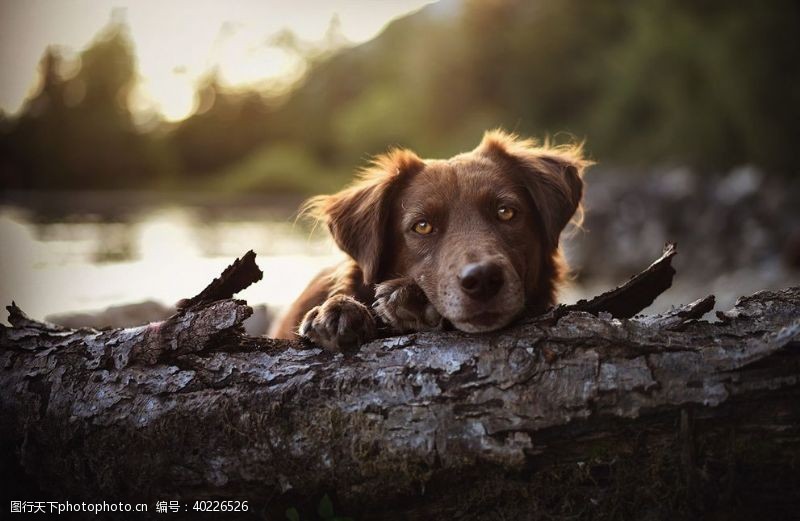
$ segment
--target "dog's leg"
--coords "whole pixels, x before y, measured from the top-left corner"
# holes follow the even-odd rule
[[[376,327],[375,320],[367,307],[350,296],[342,295],[333,295],[322,304],[311,309],[304,317],[298,330],[299,334],[326,349],[335,352],[356,348],[362,344],[376,337]]]
[[[381,319],[389,325],[394,331],[399,333],[417,331],[426,331],[440,328],[442,324],[442,317],[430,302],[424,292],[413,280],[406,278],[397,278],[376,285],[376,296],[373,308]]]
[[[361,344],[377,337],[376,319],[374,315],[364,303],[372,301],[373,295],[372,289],[364,284],[362,272],[355,262],[349,261],[341,264],[328,274],[321,281],[327,288],[327,298],[320,304],[312,307],[305,313],[297,331],[299,335],[333,352],[356,348]]]

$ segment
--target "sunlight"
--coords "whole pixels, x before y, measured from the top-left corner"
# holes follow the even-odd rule
[[[221,62],[221,79],[226,83],[232,85],[242,85],[256,82],[263,79],[283,76],[289,72],[295,62],[286,52],[273,48],[261,48],[253,49],[239,48],[232,45],[227,47],[224,53],[224,58]]]
[[[268,212],[259,214],[256,220],[206,223],[192,218],[190,212],[174,208],[155,211],[141,220],[128,224],[123,232],[119,223],[89,222],[34,224],[18,211],[0,205],[0,234],[12,255],[0,255],[0,300],[7,303],[14,300],[32,316],[43,320],[48,315],[72,311],[92,311],[119,304],[152,300],[169,306],[184,297],[195,294],[226,267],[232,259],[251,248],[259,254],[258,263],[265,273],[265,280],[248,288],[238,296],[256,303],[266,303],[274,312],[290,304],[313,276],[325,267],[341,262],[342,254],[327,236],[318,236],[311,240],[307,234],[286,222],[270,220]],[[123,246],[130,243],[129,251],[117,252],[113,262],[98,261],[98,256]]]
[[[130,103],[134,111],[155,111],[171,122],[182,119],[192,113],[195,88],[209,72],[216,71],[222,84],[229,87],[250,87],[284,89],[303,73],[302,58],[274,45],[270,38],[286,29],[301,41],[323,46],[332,19],[338,16],[341,37],[354,44],[373,38],[393,19],[427,5],[431,0],[390,0],[375,2],[348,0],[281,2],[277,0],[217,2],[194,0],[153,1],[95,0],[32,0],[0,4],[0,69],[0,110],[10,113],[18,111],[36,84],[37,64],[48,45],[56,45],[69,52],[76,52],[86,47],[112,16],[119,16],[128,24],[136,53],[140,82]]]
[[[175,121],[183,119],[191,113],[194,107],[194,88],[193,81],[184,75],[172,74],[154,74],[143,78],[139,87],[135,93],[131,108],[135,111],[150,109],[161,114],[166,121]]]

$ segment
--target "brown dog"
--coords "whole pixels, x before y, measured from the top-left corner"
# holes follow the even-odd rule
[[[557,285],[563,280],[566,269],[559,247],[560,232],[579,210],[583,190],[582,173],[590,163],[583,158],[580,146],[548,147],[499,131],[487,132],[477,149],[446,160],[422,160],[409,150],[395,150],[376,159],[356,184],[336,194],[312,199],[308,206],[315,216],[326,222],[337,244],[351,259],[318,275],[271,332],[277,338],[304,337],[328,349],[337,351],[375,338],[379,320],[398,333],[434,329],[447,323],[464,332],[490,331],[507,325],[526,308],[539,313],[555,303]]]

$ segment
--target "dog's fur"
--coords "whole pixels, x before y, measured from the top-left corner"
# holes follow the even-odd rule
[[[527,308],[537,313],[555,304],[557,287],[566,275],[566,266],[559,248],[559,235],[574,215],[580,219],[584,169],[590,164],[582,155],[581,146],[543,146],[498,130],[486,133],[478,148],[446,160],[422,160],[409,150],[396,150],[377,158],[354,185],[334,195],[312,198],[307,207],[312,214],[326,222],[338,246],[351,257],[346,262],[317,276],[273,330],[272,335],[279,338],[303,336],[330,350],[341,350],[374,338],[381,321],[397,333],[433,329],[449,324],[465,332],[489,331],[505,326]],[[421,235],[415,226],[430,233]]]

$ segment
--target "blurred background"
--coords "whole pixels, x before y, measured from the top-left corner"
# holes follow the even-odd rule
[[[665,240],[679,242],[676,285],[653,305],[654,312],[713,293],[725,310],[741,295],[800,283],[800,178],[796,159],[800,135],[800,4],[793,0],[722,2],[671,0],[604,1],[554,0],[302,0],[200,1],[0,0],[0,302],[15,302],[31,315],[73,325],[131,325],[161,318],[179,298],[194,295],[234,258],[253,248],[266,277],[241,295],[258,308],[250,330],[261,332],[270,316],[294,299],[315,272],[341,257],[326,235],[295,219],[298,205],[308,195],[338,190],[369,157],[394,145],[411,147],[424,157],[445,157],[475,147],[485,129],[498,127],[557,142],[585,140],[588,153],[599,164],[589,171],[585,228],[564,241],[577,277],[562,293],[564,302],[590,296],[621,283],[658,256]]]

